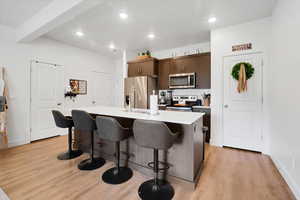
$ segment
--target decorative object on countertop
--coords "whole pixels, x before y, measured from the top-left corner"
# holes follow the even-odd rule
[[[209,94],[204,93],[202,96],[203,98],[203,105],[206,106],[210,106],[210,99],[211,95]]]
[[[0,90],[1,88],[0,95],[1,95],[0,98],[0,149],[3,149],[8,147],[8,143],[7,128],[7,108],[8,110],[7,101],[8,92],[7,90],[7,86],[5,82],[4,76],[4,72],[5,72],[4,68],[0,68]]]
[[[159,90],[158,94],[159,104],[162,105],[171,105],[172,103],[172,90]]]
[[[151,95],[150,96],[150,114],[153,115],[157,115],[159,114],[158,109],[158,95],[155,95],[155,90],[153,90],[153,94]]]
[[[247,91],[247,80],[249,80],[253,75],[255,70],[252,65],[252,64],[244,62],[240,62],[242,63],[237,63],[232,69],[232,70],[231,74],[234,79],[238,81],[238,86],[237,91],[240,93]]]
[[[151,52],[148,50],[144,52],[139,52],[138,55],[138,59],[152,58],[151,57]]]

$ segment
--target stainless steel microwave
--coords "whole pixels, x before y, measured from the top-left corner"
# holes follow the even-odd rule
[[[170,74],[169,77],[169,87],[170,89],[181,88],[195,88],[196,86],[196,73],[184,73],[182,74]]]

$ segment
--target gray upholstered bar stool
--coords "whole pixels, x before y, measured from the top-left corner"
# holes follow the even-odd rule
[[[73,117],[68,116],[64,116],[61,112],[56,110],[52,110],[52,112],[56,126],[60,128],[68,128],[68,151],[64,153],[59,154],[57,157],[59,160],[67,160],[75,158],[81,155],[82,153],[82,151],[78,150],[72,150],[72,128],[74,125],[72,118]]]
[[[101,167],[105,164],[105,160],[104,159],[100,157],[96,158],[94,156],[94,136],[96,128],[95,119],[93,119],[91,115],[84,111],[80,110],[72,110],[72,115],[75,127],[75,129],[86,133],[89,133],[91,137],[91,149],[90,158],[82,161],[79,163],[78,168],[81,170],[93,170]]]
[[[155,178],[151,180],[144,182],[139,188],[138,193],[141,199],[146,200],[169,200],[173,198],[175,192],[172,186],[165,180],[159,180],[158,175],[159,170],[164,170],[159,168],[159,164],[158,151],[161,150],[166,150],[172,147],[173,144],[179,133],[172,133],[166,124],[162,122],[145,120],[135,120],[133,127],[134,137],[137,144],[142,147],[146,148],[150,148],[154,150],[154,158],[153,167],[155,174]],[[167,166],[165,169],[169,168]]]
[[[120,167],[120,142],[129,138],[130,136],[130,130],[127,128],[122,127],[120,123],[115,119],[111,117],[99,116],[97,116],[96,119],[97,133],[100,138],[113,142],[115,142],[116,165],[116,167],[107,170],[102,176],[102,180],[107,183],[110,184],[119,184],[123,183],[127,181],[132,177],[133,173],[131,169],[127,167]]]

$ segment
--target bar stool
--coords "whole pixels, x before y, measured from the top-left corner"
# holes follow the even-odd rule
[[[154,157],[154,162],[147,165],[151,167],[151,164],[153,164],[154,174],[155,172],[155,178],[147,181],[142,184],[139,188],[138,193],[141,199],[146,200],[169,200],[173,198],[175,192],[172,186],[165,180],[159,180],[158,175],[159,170],[164,170],[169,168],[169,166],[165,167],[166,168],[159,169],[159,165],[158,150],[166,150],[172,147],[173,144],[179,133],[172,133],[171,131],[165,123],[161,122],[145,120],[135,120],[133,127],[134,137],[138,145],[145,148],[150,148],[154,150],[153,159]]]
[[[91,149],[90,158],[82,161],[78,164],[78,168],[81,170],[93,170],[101,167],[105,164],[105,160],[104,159],[100,157],[96,158],[94,156],[94,133],[96,129],[96,126],[95,121],[87,112],[80,110],[72,110],[72,116],[74,121],[75,129],[84,132],[90,133],[91,139]]]
[[[82,153],[82,151],[78,150],[72,150],[72,128],[74,125],[72,118],[73,117],[65,116],[61,113],[62,112],[56,110],[52,110],[52,112],[56,126],[60,128],[68,128],[68,151],[64,153],[59,154],[57,157],[58,160],[67,160],[75,158],[81,155]]]
[[[123,183],[127,181],[132,177],[133,173],[131,169],[127,167],[120,167],[120,142],[129,138],[130,136],[130,132],[129,128],[125,128],[121,126],[121,125],[116,119],[109,117],[101,116],[97,116],[96,119],[97,133],[99,137],[105,140],[108,140],[115,143],[116,165],[116,167],[109,169],[102,175],[102,179],[105,183],[112,184],[119,184]]]

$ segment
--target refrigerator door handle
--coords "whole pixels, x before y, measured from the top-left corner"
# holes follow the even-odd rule
[[[133,108],[136,108],[136,90],[134,87],[133,94]]]

